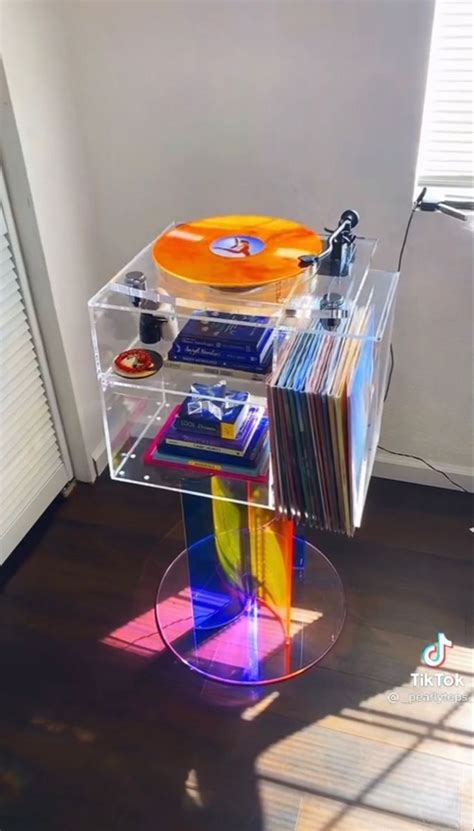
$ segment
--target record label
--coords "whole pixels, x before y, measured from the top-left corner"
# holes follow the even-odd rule
[[[215,254],[219,256],[231,258],[243,258],[256,255],[264,249],[265,243],[256,237],[246,236],[235,236],[221,237],[210,244],[210,250]]]

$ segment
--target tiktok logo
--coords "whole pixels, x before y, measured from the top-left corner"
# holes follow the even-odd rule
[[[434,668],[442,666],[446,659],[446,654],[447,648],[451,648],[453,644],[442,632],[438,632],[437,635],[436,640],[433,644],[429,644],[422,650],[421,657],[422,663],[430,667]]]

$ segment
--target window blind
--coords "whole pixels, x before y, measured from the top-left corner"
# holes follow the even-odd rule
[[[451,195],[455,197],[470,196],[473,186],[473,22],[473,5],[471,0],[436,0],[434,20],[418,166],[417,185],[443,188],[446,199]]]
[[[3,562],[71,477],[60,447],[46,384],[47,368],[40,354],[39,332],[34,336],[37,327],[13,220],[3,178],[0,171],[0,349],[2,370],[0,378],[0,564]]]

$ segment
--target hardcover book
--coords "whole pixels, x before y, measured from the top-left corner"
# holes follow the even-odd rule
[[[254,482],[264,484],[268,481],[268,460],[269,456],[268,445],[268,439],[266,439],[263,446],[260,461],[256,468],[238,467],[198,460],[192,458],[182,459],[163,452],[153,452],[147,451],[144,457],[144,464],[158,465],[172,469],[176,469],[190,472],[192,470],[203,473],[214,474],[231,479],[251,480]]]
[[[262,380],[262,372],[257,372],[248,367],[244,369],[238,369],[231,367],[212,366],[192,361],[193,369],[201,374],[208,375],[213,378],[217,376],[221,376],[225,378],[235,378],[247,381],[258,381]],[[164,361],[164,366],[170,368],[189,369],[190,361],[174,360],[169,358]],[[271,366],[268,370],[270,373]]]
[[[167,432],[165,444],[176,447],[185,448],[188,454],[193,450],[198,450],[240,457],[244,456],[255,432],[264,414],[264,409],[260,407],[249,407],[247,417],[243,423],[234,440],[190,432],[183,431],[176,427],[174,421]],[[175,418],[179,410],[178,406],[173,411]]]
[[[262,417],[254,430],[247,448],[244,454],[239,456],[225,453],[225,448],[222,441],[219,449],[205,450],[194,447],[186,447],[168,443],[168,435],[173,432],[172,421],[167,431],[161,431],[162,438],[158,441],[155,452],[168,454],[174,456],[232,466],[254,468],[259,463],[262,448],[268,432],[268,417]]]
[[[201,362],[205,362],[214,361],[222,364],[226,362],[239,364],[252,369],[254,365],[260,365],[268,362],[268,354],[271,344],[269,340],[262,353],[246,352],[238,352],[221,348],[213,344],[200,345],[195,343],[188,342],[184,342],[178,337],[174,342],[171,348],[170,353],[179,360],[184,360],[188,357]]]
[[[268,432],[266,428],[260,444],[260,452],[254,466],[239,466],[229,463],[214,462],[196,459],[192,456],[180,457],[160,449],[164,439],[173,422],[175,415],[174,410],[151,443],[143,458],[145,464],[162,466],[169,468],[189,471],[194,470],[204,473],[219,474],[227,478],[240,479],[250,479],[255,482],[264,483],[268,480],[269,445]]]
[[[251,372],[259,376],[267,374],[271,370],[272,362],[272,352],[270,351],[264,362],[260,364],[249,363],[244,360],[228,357],[224,359],[220,357],[205,356],[194,352],[195,347],[189,347],[184,351],[175,350],[174,345],[168,354],[168,360],[191,364],[214,366],[232,369],[244,372]]]
[[[206,311],[193,313],[193,315],[180,332],[179,339],[184,343],[207,346],[211,345],[217,348],[242,352],[260,352],[267,341],[271,336],[271,330],[263,328],[269,321],[268,317],[244,315],[232,313]]]

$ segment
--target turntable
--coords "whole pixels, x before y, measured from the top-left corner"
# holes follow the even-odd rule
[[[153,245],[152,254],[154,262],[160,271],[185,281],[222,289],[243,290],[293,279],[309,266],[318,268],[324,263],[329,262],[331,275],[347,276],[355,253],[355,237],[351,232],[358,222],[356,211],[347,210],[341,217],[338,228],[330,233],[326,246],[320,236],[297,222],[272,217],[242,215],[218,216],[176,225],[162,234]]]

